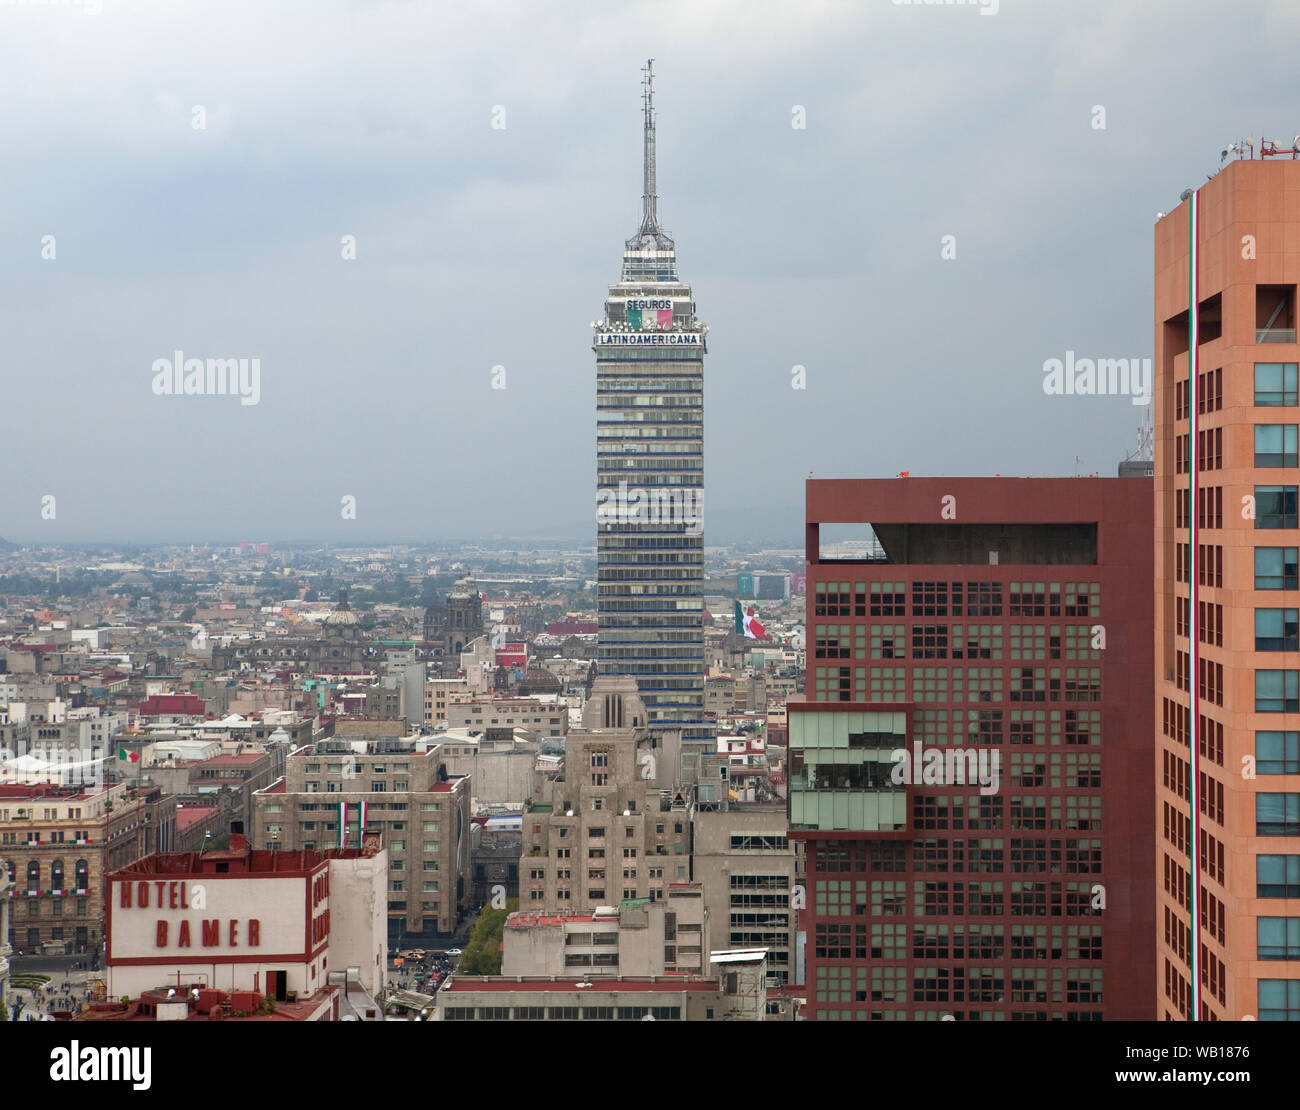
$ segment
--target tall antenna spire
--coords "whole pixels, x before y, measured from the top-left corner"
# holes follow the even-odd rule
[[[653,94],[653,58],[650,58],[643,70],[643,111],[644,133],[643,182],[643,218],[640,231],[641,236],[658,234],[657,215],[655,128]]]
[[[653,78],[653,58],[642,68],[643,132],[643,215],[638,232],[627,244],[629,249],[672,250],[674,246],[672,240],[663,231],[658,223],[657,203],[655,120]]]

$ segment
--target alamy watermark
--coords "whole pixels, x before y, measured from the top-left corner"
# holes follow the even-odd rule
[[[260,399],[260,359],[235,358],[217,359],[185,358],[182,351],[176,350],[171,359],[157,358],[152,365],[152,390],[157,395],[199,395],[203,396],[238,395],[242,406],[257,405]]]
[[[625,481],[621,481],[616,489],[605,487],[598,490],[597,524],[632,523],[663,525],[679,524],[685,526],[685,533],[694,536],[701,535],[703,530],[703,490],[699,488],[660,488],[648,489],[631,486]]]
[[[941,748],[933,747],[926,748],[920,741],[915,741],[911,749],[901,748],[891,751],[891,759],[895,765],[891,773],[894,784],[953,786],[979,784],[981,795],[997,794],[1000,786],[1000,752],[995,749],[984,748],[974,749],[957,746]]]
[[[13,756],[7,746],[0,746],[0,785],[46,785],[97,788],[105,783],[104,765],[106,757],[100,748],[64,747],[40,750],[30,741],[18,740],[13,743]],[[111,741],[107,741],[105,746],[111,748]]]
[[[93,15],[100,14],[103,9],[103,0],[0,0],[0,7],[46,7],[83,8],[86,15]]]
[[[1043,362],[1043,392],[1050,395],[1113,396],[1130,396],[1134,405],[1146,405],[1151,402],[1153,377],[1152,359],[1126,358],[1076,359],[1074,350],[1067,350],[1064,360],[1052,358]]]
[[[966,6],[979,7],[982,15],[996,15],[999,10],[1000,0],[892,0],[893,6]]]
[[[58,1047],[51,1050],[49,1076],[52,1081],[129,1082],[135,1091],[148,1091],[151,1086],[151,1047],[132,1046],[122,1047],[84,1045],[74,1038],[67,1047]]]

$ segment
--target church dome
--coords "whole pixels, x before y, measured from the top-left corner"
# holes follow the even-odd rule
[[[339,590],[339,601],[337,606],[323,622],[325,626],[332,628],[349,627],[359,625],[359,619],[348,604],[346,587]]]

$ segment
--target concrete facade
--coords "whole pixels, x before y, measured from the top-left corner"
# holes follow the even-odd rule
[[[388,918],[394,935],[446,935],[454,931],[469,901],[465,872],[469,865],[469,779],[449,777],[438,746],[411,740],[343,740],[335,738],[294,752],[287,762],[285,779],[253,796],[252,844],[256,850],[317,850],[360,843],[361,804],[366,810],[365,831],[380,834],[389,859]],[[345,807],[342,840],[340,830],[340,806]]]
[[[13,883],[13,906],[9,920],[11,945],[29,955],[38,952],[88,952],[98,949],[104,934],[104,874],[157,850],[170,850],[175,844],[175,800],[156,789],[139,793],[127,784],[86,789],[45,786],[0,786],[0,859],[7,861]]]
[[[700,884],[671,884],[664,901],[630,900],[617,907],[600,907],[590,914],[549,914],[521,911],[510,915],[503,929],[503,976],[559,976],[588,975],[593,977],[652,976],[675,973],[703,976],[709,975],[708,914]]]
[[[689,873],[690,816],[686,809],[673,810],[643,773],[650,767],[639,758],[638,743],[647,737],[645,709],[632,679],[598,678],[584,713],[584,728],[568,735],[563,775],[542,781],[540,795],[524,813],[524,854],[520,863],[521,910],[571,910],[591,913],[596,907],[634,898],[662,899],[670,883],[687,880]]]
[[[768,972],[775,986],[796,982],[795,965],[797,924],[796,893],[800,878],[796,854],[797,842],[789,838],[785,805],[733,806],[725,811],[697,811],[693,818],[692,876],[701,885],[709,913],[709,944],[712,949],[764,947],[768,950]]]

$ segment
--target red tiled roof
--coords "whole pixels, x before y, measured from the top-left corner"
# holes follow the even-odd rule
[[[179,695],[154,695],[144,699],[139,705],[139,713],[144,716],[164,714],[205,715],[205,707],[202,699],[192,694],[181,694]]]
[[[203,766],[219,767],[224,766],[245,766],[265,757],[264,753],[258,752],[231,754],[223,754],[212,757],[202,762]]]
[[[547,634],[560,636],[577,635],[595,635],[598,631],[598,623],[593,621],[559,621],[546,623],[545,628]]]
[[[217,806],[187,806],[176,809],[176,826],[178,831],[184,831],[200,821],[206,819],[219,810]]]

